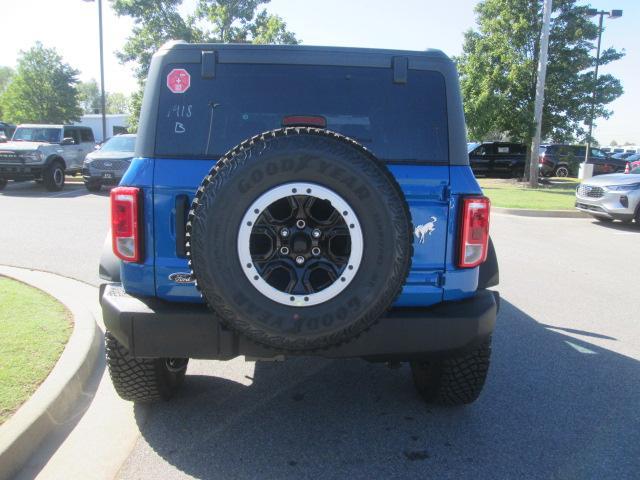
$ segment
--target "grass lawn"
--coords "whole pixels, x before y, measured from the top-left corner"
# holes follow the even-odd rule
[[[69,314],[63,305],[42,291],[13,280],[0,276],[0,353],[0,424],[4,423],[37,388],[49,373],[61,354],[72,330]]]
[[[575,198],[575,189],[579,181],[571,178],[551,179],[550,185],[541,185],[539,189],[531,189],[526,185],[512,180],[482,178],[478,180],[484,192],[491,200],[492,206],[507,208],[516,208],[542,210],[570,210],[574,208]]]

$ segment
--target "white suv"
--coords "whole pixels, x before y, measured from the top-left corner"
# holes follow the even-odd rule
[[[89,127],[73,126],[24,124],[17,127],[10,142],[0,144],[0,189],[4,188],[9,180],[41,180],[49,191],[58,191],[64,187],[65,174],[77,174],[81,173],[83,162],[86,155],[95,149],[94,133]]]
[[[597,176],[583,182],[576,188],[576,208],[591,215],[599,220],[605,221],[620,220],[624,222],[630,222],[635,219],[636,225],[640,227],[640,168],[635,168],[628,174],[613,174]]]

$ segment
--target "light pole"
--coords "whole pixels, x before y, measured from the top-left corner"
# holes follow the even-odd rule
[[[105,141],[107,137],[106,132],[106,98],[105,93],[104,70],[103,41],[102,11],[102,0],[97,0],[98,8],[99,37],[100,72],[101,82],[100,80],[101,88],[101,103],[102,137],[102,141]],[[95,0],[83,0],[86,2],[92,2]]]
[[[535,127],[534,136],[532,142],[529,167],[529,182],[531,188],[538,188],[538,182],[539,164],[538,162],[541,132],[541,125],[544,102],[544,92],[546,77],[550,23],[550,19],[552,8],[552,0],[545,0],[543,6],[543,19],[540,43],[539,58],[537,71],[536,94],[534,106],[534,119]]]
[[[594,115],[597,95],[597,85],[602,34],[603,30],[603,19],[605,15],[612,19],[620,18],[623,12],[622,10],[600,11],[591,8],[586,11],[587,16],[599,16],[598,29],[598,36],[596,62],[595,66],[594,79],[591,103],[589,119],[589,127],[584,162],[584,168],[581,169],[581,178],[587,178],[591,177],[590,171],[588,174],[586,166],[590,156]]]

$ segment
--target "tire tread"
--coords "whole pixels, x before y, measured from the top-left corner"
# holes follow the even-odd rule
[[[490,337],[474,349],[464,354],[439,360],[411,363],[413,378],[419,392],[427,402],[451,406],[473,403],[479,396],[485,383],[490,363],[491,347]]]

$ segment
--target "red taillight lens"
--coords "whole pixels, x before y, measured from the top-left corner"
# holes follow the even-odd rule
[[[459,253],[458,266],[462,268],[471,268],[480,264],[486,260],[488,250],[490,207],[490,202],[488,198],[484,197],[468,197],[462,199],[462,210],[460,232],[460,248]]]
[[[630,172],[630,164],[628,161],[626,164],[624,173],[627,174]]]
[[[112,246],[114,254],[122,260],[130,262],[140,262],[142,257],[141,252],[141,239],[138,222],[139,204],[139,199],[140,189],[133,187],[118,187],[111,190],[110,196],[111,204],[111,218]]]
[[[321,116],[311,115],[291,115],[283,117],[282,122],[282,126],[313,126],[322,128],[326,128],[326,121],[325,117]]]

